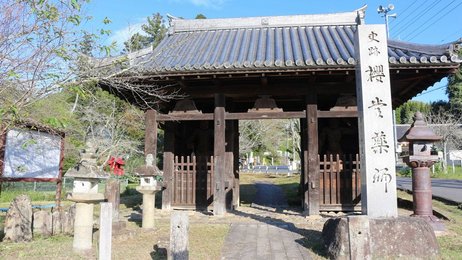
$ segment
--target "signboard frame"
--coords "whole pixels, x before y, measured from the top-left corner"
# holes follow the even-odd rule
[[[65,133],[60,131],[55,130],[47,127],[34,124],[27,124],[23,127],[12,128],[2,131],[2,135],[0,137],[0,196],[1,193],[3,182],[56,182],[56,192],[55,199],[57,207],[60,207],[62,188],[63,167],[64,161],[64,143]],[[40,177],[40,175],[37,177],[4,177],[5,170],[6,164],[5,160],[7,159],[6,156],[9,151],[7,146],[8,142],[8,134],[12,131],[16,131],[20,133],[29,133],[36,136],[40,136],[40,135],[59,139],[58,150],[59,148],[59,157],[57,162],[55,162],[58,168],[58,172],[55,177]],[[32,157],[30,161],[36,163]]]

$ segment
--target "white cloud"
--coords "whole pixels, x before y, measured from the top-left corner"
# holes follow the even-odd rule
[[[111,36],[108,38],[108,42],[111,43],[115,41],[116,42],[117,42],[118,49],[123,49],[123,43],[128,40],[129,40],[132,35],[136,33],[139,33],[144,34],[144,33],[141,28],[142,25],[146,23],[144,18],[143,21],[134,24],[130,24],[123,28],[112,32]]]
[[[194,5],[209,8],[217,9],[222,7],[223,5],[227,0],[173,0],[176,2],[188,2]]]

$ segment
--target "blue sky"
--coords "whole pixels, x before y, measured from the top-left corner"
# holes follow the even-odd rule
[[[424,0],[366,1],[328,0],[321,1],[308,0],[220,0],[94,0],[85,8],[87,14],[94,17],[92,22],[86,25],[91,30],[101,28],[101,22],[106,16],[113,21],[108,27],[113,31],[109,41],[117,40],[121,44],[133,33],[140,31],[140,27],[152,13],[158,12],[165,17],[167,14],[192,20],[199,13],[203,14],[208,18],[222,18],[306,14],[315,14],[353,11],[367,4],[366,19],[366,24],[384,23],[384,18],[377,13],[378,5],[387,6],[391,3],[396,7],[389,14],[397,14],[397,18],[390,18],[389,26],[390,32],[390,38],[418,43],[431,44],[441,44],[462,38],[462,20],[459,16],[462,12],[462,0]],[[445,79],[416,97],[415,100],[426,101],[434,101],[447,98],[445,94]]]

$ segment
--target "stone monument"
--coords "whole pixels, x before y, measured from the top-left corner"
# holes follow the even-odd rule
[[[386,29],[384,25],[357,25],[355,44],[356,60],[356,86],[359,120],[359,132],[361,167],[361,194],[362,216],[349,216],[345,218],[329,219],[325,224],[323,230],[323,238],[331,259],[381,259],[408,258],[412,259],[424,257],[435,258],[440,253],[432,228],[424,221],[416,221],[408,217],[398,218],[397,209],[396,173],[392,113],[391,109],[392,105],[390,87],[390,75],[388,59],[388,49]]]
[[[20,195],[14,199],[9,208],[5,219],[4,232],[5,234],[4,241],[19,242],[30,242],[32,239],[32,220],[33,214],[31,202],[29,196],[25,195]]]

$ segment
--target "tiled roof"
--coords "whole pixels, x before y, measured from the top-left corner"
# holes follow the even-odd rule
[[[315,15],[276,17],[239,18],[229,19],[182,20],[173,19],[169,35],[165,38],[157,48],[152,51],[142,50],[139,54],[135,53],[130,54],[132,64],[141,64],[140,69],[146,72],[153,71],[159,73],[191,73],[220,71],[288,69],[305,69],[352,68],[356,63],[354,49],[354,35],[358,24],[362,23],[363,10],[358,10],[354,12],[326,15]],[[441,65],[449,63],[457,63],[461,61],[457,55],[457,44],[434,45],[420,45],[390,40],[388,50],[390,66],[406,64],[416,66],[426,64]]]

